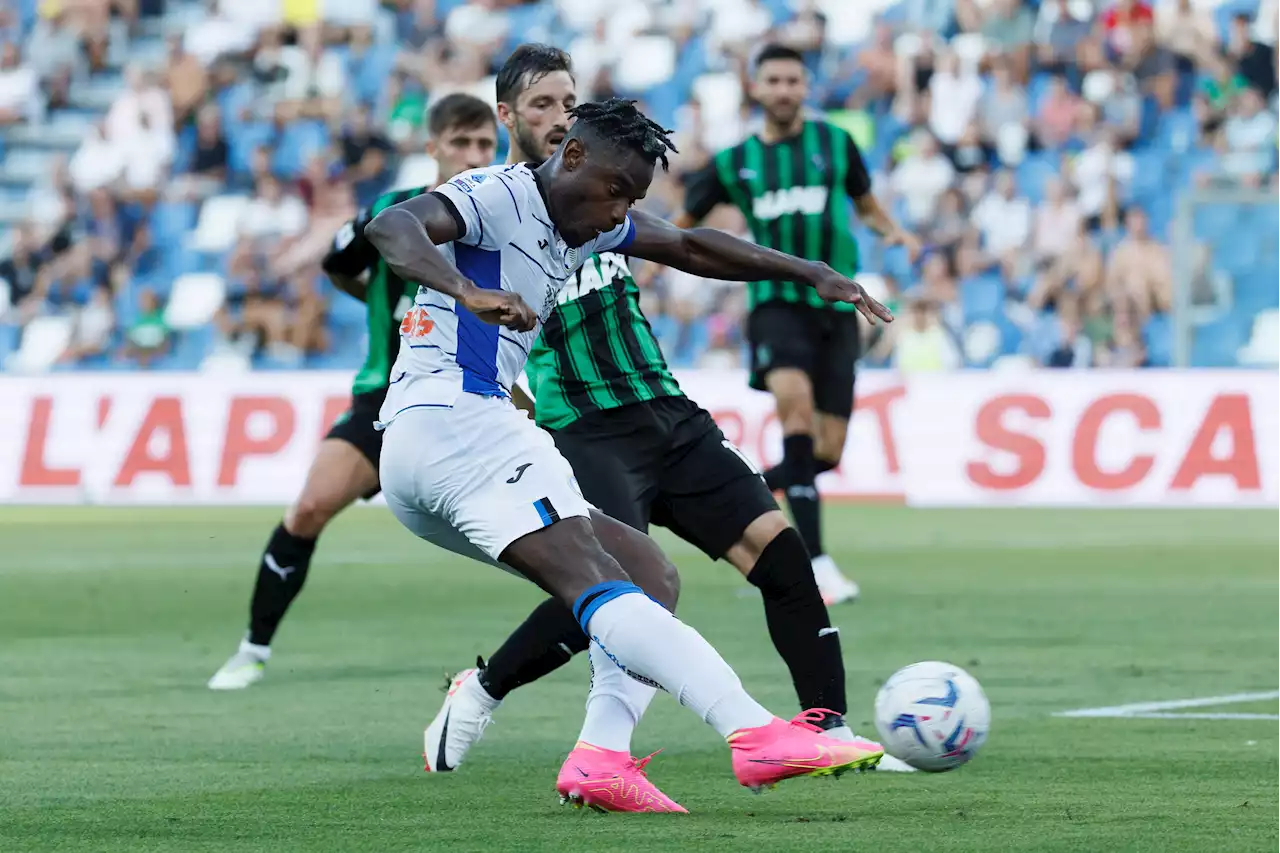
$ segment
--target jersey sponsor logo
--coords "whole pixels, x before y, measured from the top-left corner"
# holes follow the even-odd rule
[[[411,338],[421,338],[427,336],[436,326],[426,310],[418,305],[411,310],[405,313],[400,328],[401,335]]]
[[[597,256],[599,261],[599,270],[595,262],[589,261],[575,273],[557,295],[557,302],[562,305],[591,293],[612,285],[621,278],[629,278],[631,274],[625,261],[621,256],[610,253],[604,253]]]
[[[826,207],[830,191],[825,187],[794,187],[768,192],[753,200],[753,214],[756,219],[764,221],[772,220],[784,215],[799,213],[807,215],[821,214]]]

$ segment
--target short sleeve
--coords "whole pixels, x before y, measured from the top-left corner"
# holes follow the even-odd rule
[[[871,192],[871,180],[864,160],[858,147],[850,135],[842,130],[833,130],[842,139],[838,139],[837,143],[843,143],[846,147],[847,170],[845,178],[845,189],[849,196],[855,199],[863,197]]]
[[[583,253],[584,256],[600,252],[608,252],[612,251],[625,254],[626,250],[635,239],[635,225],[629,214],[623,223],[612,230],[601,234],[590,243],[591,249],[590,253]]]
[[[702,220],[718,205],[731,202],[722,182],[714,158],[704,168],[689,174],[686,180],[684,210],[696,221]]]
[[[325,271],[351,277],[356,277],[374,266],[378,258],[377,251],[364,236],[364,228],[371,217],[369,208],[363,208],[354,219],[343,224],[337,231],[329,249],[322,261],[322,267]]]
[[[494,252],[508,243],[515,234],[525,215],[527,188],[523,182],[508,176],[499,177],[492,169],[482,169],[463,173],[437,187],[433,194],[445,201],[463,232],[457,242]]]

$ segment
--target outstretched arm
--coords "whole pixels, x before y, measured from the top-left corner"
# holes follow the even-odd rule
[[[894,318],[887,308],[867,295],[860,285],[836,272],[826,264],[802,259],[741,240],[719,230],[706,228],[682,229],[642,211],[633,210],[630,215],[635,227],[635,235],[625,253],[707,278],[742,281],[767,280],[790,280],[813,286],[825,300],[851,302],[873,325],[877,318],[890,323]]]
[[[883,207],[874,194],[868,192],[854,199],[854,207],[859,219],[880,236],[886,246],[902,245],[906,250],[910,261],[914,263],[920,255],[921,247],[919,239],[913,234],[903,229]]]

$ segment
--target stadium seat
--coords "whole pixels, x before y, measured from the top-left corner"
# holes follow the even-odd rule
[[[47,316],[35,318],[26,325],[18,348],[6,362],[7,369],[17,372],[40,372],[50,369],[70,344],[73,331],[73,320],[67,316]]]
[[[1038,363],[1028,355],[1022,354],[1008,354],[1001,356],[994,360],[990,366],[991,370],[1014,373],[1021,372],[1030,372],[1038,369]]]
[[[640,93],[666,82],[672,77],[676,67],[676,47],[673,41],[665,36],[640,36],[630,40],[614,68],[614,82],[620,91],[631,93]]]
[[[966,322],[992,319],[999,314],[1005,297],[1004,286],[999,277],[987,275],[961,281],[959,289],[960,300]]]
[[[1237,360],[1242,366],[1259,367],[1276,367],[1280,351],[1280,312],[1269,310],[1258,314],[1254,321],[1248,343],[1237,351]]]
[[[1191,367],[1231,367],[1236,365],[1236,354],[1245,342],[1240,319],[1230,314],[1194,329],[1191,357]]]
[[[1166,314],[1155,314],[1148,321],[1143,330],[1143,336],[1151,366],[1166,367],[1172,364],[1173,336],[1172,322]]]
[[[188,273],[173,281],[172,291],[165,309],[165,322],[171,329],[186,330],[208,325],[224,303],[226,294],[226,284],[222,276],[212,273]]]
[[[404,158],[390,189],[398,190],[433,185],[439,176],[439,167],[435,159],[425,154],[415,154]]]
[[[965,363],[972,367],[987,367],[1002,354],[1002,333],[994,322],[984,320],[971,324],[965,329],[962,340]]]
[[[195,230],[188,239],[188,247],[197,252],[220,253],[230,250],[235,243],[239,233],[239,224],[241,217],[250,201],[248,197],[240,195],[220,195],[206,200],[201,209]]]

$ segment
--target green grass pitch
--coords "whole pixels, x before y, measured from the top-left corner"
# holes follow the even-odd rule
[[[338,521],[319,547],[307,589],[279,636],[265,682],[245,692],[214,695],[203,684],[241,637],[255,563],[277,509],[4,509],[0,525],[0,851],[484,851],[878,851],[1276,851],[1277,840],[1277,702],[1270,700],[1187,709],[1191,712],[1251,712],[1267,719],[1061,718],[1056,711],[1272,691],[1277,687],[1277,516],[1275,512],[1013,511],[913,511],[902,508],[839,506],[826,511],[832,555],[863,584],[863,601],[833,611],[844,642],[854,726],[871,733],[870,707],[878,683],[900,665],[938,657],[965,666],[983,683],[994,708],[991,738],[975,762],[951,774],[876,774],[790,782],[758,798],[735,785],[724,744],[669,697],[659,696],[636,738],[638,754],[664,747],[649,776],[693,813],[688,816],[605,816],[559,807],[552,785],[580,724],[586,680],[585,659],[513,694],[459,773],[428,777],[421,772],[421,729],[438,708],[445,674],[489,652],[540,598],[532,586],[418,543],[383,510],[355,510]],[[685,577],[681,615],[716,644],[756,696],[782,715],[797,711],[789,682],[768,641],[758,597],[729,566],[715,565],[663,534]]]

